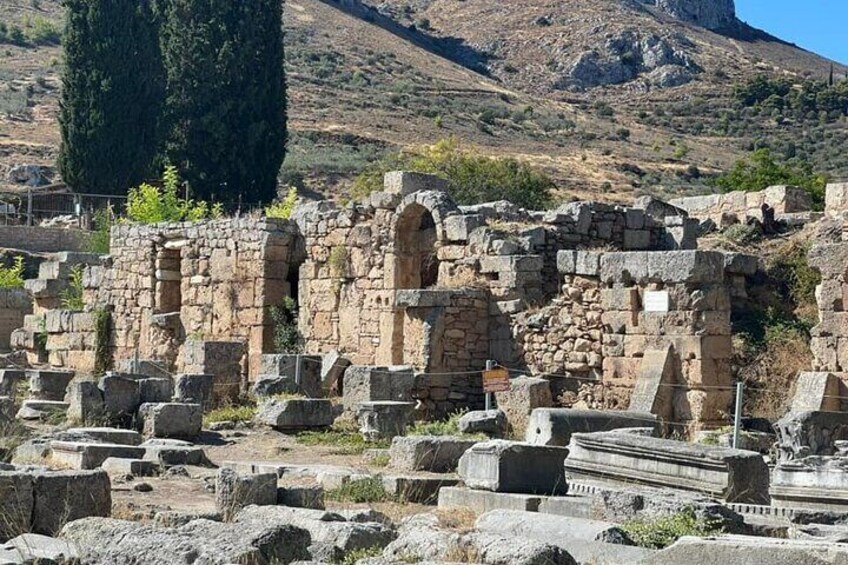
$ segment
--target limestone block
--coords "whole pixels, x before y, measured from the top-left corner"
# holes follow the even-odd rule
[[[141,459],[120,458],[110,457],[105,460],[101,466],[104,471],[111,476],[113,475],[120,476],[132,475],[138,477],[143,477],[154,476],[158,473],[159,467],[155,462]]]
[[[805,372],[799,374],[790,412],[797,413],[818,411],[835,412],[841,411],[842,397],[842,382],[835,374],[823,372]]]
[[[632,412],[651,413],[664,420],[672,420],[674,415],[673,400],[673,388],[667,385],[676,384],[676,376],[674,370],[671,347],[667,345],[664,349],[648,350],[640,361],[638,374],[636,378],[636,386],[632,394],[628,410]]]
[[[73,469],[84,470],[95,469],[101,466],[103,462],[110,457],[127,458],[143,458],[145,451],[142,447],[116,444],[100,443],[90,443],[66,441],[52,441],[50,445],[53,459]]]
[[[502,438],[506,436],[508,428],[508,423],[507,416],[502,410],[477,411],[472,411],[468,412],[461,417],[458,423],[459,431],[464,434],[484,434],[492,438]]]
[[[51,401],[26,400],[22,404],[16,415],[16,419],[27,420],[35,420],[44,419],[58,412],[67,412],[68,408],[68,404],[64,402]]]
[[[414,408],[414,404],[410,402],[386,401],[370,401],[358,404],[357,415],[360,426],[360,431],[367,440],[372,441],[379,439],[389,439],[404,434]]]
[[[404,171],[392,171],[385,174],[384,179],[384,192],[391,194],[398,194],[402,196],[406,196],[421,191],[447,191],[448,185],[447,181],[437,176],[419,173]]]
[[[716,283],[724,280],[725,259],[723,253],[708,251],[684,250],[678,251],[647,252],[648,263],[647,267],[649,280],[666,284],[675,283]]]
[[[32,520],[33,498],[33,487],[31,475],[18,471],[6,471],[0,470],[0,514],[3,518],[0,522],[0,543],[28,531]]]
[[[167,467],[179,465],[208,466],[209,462],[202,447],[194,445],[190,442],[176,439],[153,438],[147,440],[139,446],[144,449],[144,460],[156,462],[159,466]]]
[[[536,446],[503,440],[491,440],[486,442],[478,443],[465,452],[460,459],[458,473],[469,488],[499,492],[551,495],[563,495],[567,493],[568,487],[563,469],[563,464],[569,452],[567,448],[543,446]]]
[[[6,369],[2,369],[0,372],[0,396],[2,396],[14,398],[16,396],[18,383],[23,381],[26,377],[26,372],[22,370]]]
[[[231,469],[223,468],[218,471],[216,479],[216,510],[223,515],[225,520],[229,520],[245,507],[252,505],[275,505],[277,501],[277,475],[272,473],[241,475]]]
[[[560,274],[576,274],[576,258],[577,252],[570,250],[561,250],[557,252],[557,269]]]
[[[321,379],[322,357],[317,356],[278,354],[264,354],[262,358],[261,371],[262,375],[273,375],[286,377],[294,382],[298,377],[297,364],[300,357],[299,384],[293,392],[299,392],[311,398],[321,398]]]
[[[355,411],[361,402],[376,401],[398,401],[407,402],[412,400],[412,394],[415,384],[415,374],[410,366],[399,366],[377,367],[352,365],[345,371],[343,379],[343,401],[345,410]]]
[[[530,444],[537,445],[559,446],[564,447],[569,445],[573,433],[589,433],[624,428],[647,428],[654,427],[658,431],[658,424],[656,416],[650,413],[644,412],[584,410],[557,408],[540,408],[533,410],[528,425],[525,441]]]
[[[269,426],[279,431],[284,431],[288,432],[330,427],[333,423],[334,418],[331,401],[324,399],[294,399],[281,401],[272,399],[261,402],[256,418],[257,423]]]
[[[193,438],[201,433],[203,414],[201,404],[173,403],[147,403],[140,406],[138,414],[144,436],[150,438]]]
[[[101,470],[89,471],[36,471],[32,473],[33,483],[33,503],[32,532],[51,536],[56,535],[66,523],[86,517],[97,516],[109,516],[111,512],[111,485],[108,475]]]
[[[812,456],[831,456],[837,452],[837,442],[848,440],[848,413],[842,412],[837,413],[813,411],[797,413],[790,412],[773,425],[778,435],[779,458],[780,462],[799,460]]]
[[[442,476],[400,475],[391,474],[382,476],[383,487],[388,495],[408,503],[428,505],[433,505],[437,503],[440,490],[446,487],[454,487],[460,482],[448,475]]]
[[[626,285],[643,282],[647,278],[648,272],[648,253],[644,252],[615,252],[613,253],[606,253],[601,256],[600,274],[602,282],[607,283],[622,283]]]
[[[324,510],[324,489],[321,485],[310,486],[298,485],[300,486],[288,485],[283,487],[279,487],[277,491],[277,504],[282,506],[313,509],[320,510]]]
[[[194,403],[200,404],[204,410],[211,406],[213,395],[214,376],[209,374],[181,374],[176,376],[174,387],[174,400],[179,402]]]
[[[97,442],[122,445],[137,446],[142,442],[141,434],[133,430],[103,427],[80,427],[68,429],[66,433],[71,436],[77,435],[92,439]]]
[[[293,377],[288,377],[265,375],[260,375],[257,380],[251,388],[251,393],[257,398],[273,396],[283,394],[298,394],[299,388]]]
[[[734,535],[723,535],[718,537],[700,538],[687,536],[642,562],[645,565],[676,565],[683,563],[690,565],[712,565],[718,563],[736,563],[748,565],[813,565],[819,563],[837,563],[848,562],[848,549],[844,544],[815,540],[792,540]]]
[[[553,403],[549,380],[522,376],[510,381],[510,390],[506,392],[499,392],[495,394],[497,405],[506,415],[509,424],[517,435],[524,435],[531,412],[537,408],[551,407]]]
[[[839,216],[848,210],[848,183],[831,183],[826,186],[825,207],[826,213],[831,216]]]
[[[104,407],[107,416],[114,419],[125,419],[130,417],[135,413],[139,406],[139,381],[134,379],[121,376],[117,374],[107,375],[101,378],[98,385],[103,395]]]
[[[337,351],[332,351],[322,356],[321,371],[321,383],[323,391],[329,391],[335,389],[343,377],[346,370],[351,364],[350,360],[344,357]]]
[[[33,398],[39,400],[59,401],[63,400],[68,386],[74,376],[74,372],[37,370],[27,370],[26,373],[30,381],[30,391]]]
[[[440,473],[453,472],[457,467],[460,457],[475,444],[477,440],[466,440],[449,437],[421,436],[410,436],[408,437],[395,437],[390,448],[391,466],[401,471],[426,471]]]
[[[67,416],[70,421],[79,423],[92,422],[96,422],[102,419],[105,414],[105,406],[103,398],[103,394],[99,388],[97,382],[73,380],[68,387],[65,399],[68,405],[68,411]]]
[[[139,390],[139,400],[140,404],[149,403],[157,403],[168,402],[172,399],[174,386],[172,378],[146,378],[138,380]]]
[[[0,425],[10,422],[14,419],[16,410],[15,402],[12,398],[4,396],[0,396]]]

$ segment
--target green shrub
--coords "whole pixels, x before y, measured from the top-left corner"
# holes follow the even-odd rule
[[[739,223],[727,227],[722,233],[723,236],[732,242],[741,245],[758,241],[762,237],[762,233],[759,227],[755,225],[751,225],[743,223]]]
[[[296,354],[302,352],[302,339],[298,327],[298,310],[296,302],[290,297],[285,297],[281,306],[272,306],[270,309],[270,315],[274,328],[274,345],[276,353],[281,354]]]
[[[375,547],[353,550],[346,554],[345,554],[343,558],[334,562],[337,565],[356,565],[361,560],[372,558],[376,558],[382,556],[383,551],[382,548],[375,546]]]
[[[694,510],[691,508],[687,508],[675,515],[650,519],[635,519],[624,524],[623,528],[633,542],[638,546],[651,549],[662,549],[672,544],[682,537],[687,536],[705,537],[719,534],[723,532],[723,528],[717,522],[706,519],[696,517]]]
[[[16,289],[24,287],[24,273],[25,269],[23,256],[17,256],[14,261],[13,266],[9,267],[0,264],[0,289]]]
[[[163,187],[159,188],[145,183],[138,187],[130,190],[127,205],[127,217],[130,221],[143,224],[153,224],[163,222],[198,221],[205,219],[217,219],[223,215],[223,210],[220,204],[210,206],[207,202],[181,198],[178,194],[181,182],[177,168],[168,165],[163,175]]]
[[[266,217],[271,218],[286,219],[286,220],[290,219],[299,200],[297,188],[291,187],[288,191],[286,196],[282,202],[274,203],[267,207],[265,210]]]
[[[332,454],[345,455],[361,455],[367,449],[389,448],[389,442],[385,441],[371,442],[367,442],[358,431],[352,431],[336,429],[326,431],[305,432],[298,435],[296,439],[297,443],[307,446],[318,446],[331,447]]]
[[[203,418],[204,427],[208,427],[209,425],[214,423],[228,421],[236,423],[247,423],[252,421],[256,415],[257,411],[257,406],[250,404],[244,404],[242,405],[234,405],[221,407],[206,413]]]
[[[362,198],[376,191],[382,190],[384,174],[392,170],[406,170],[437,175],[448,181],[448,191],[459,205],[469,205],[498,200],[508,200],[527,209],[544,209],[553,203],[552,194],[555,184],[547,175],[513,158],[494,158],[483,156],[472,150],[462,147],[456,139],[449,138],[429,147],[420,148],[409,153],[403,153],[384,159],[361,174],[355,181],[351,194],[356,198]]]
[[[27,35],[31,42],[37,45],[58,45],[61,40],[61,32],[58,26],[43,18],[36,18],[31,28],[27,30]]]
[[[95,228],[88,241],[86,247],[88,252],[102,255],[106,255],[110,253],[110,233],[112,225],[112,212],[110,208],[105,210],[99,210],[95,213],[94,224]]]
[[[69,281],[69,286],[60,293],[60,298],[62,309],[78,312],[85,310],[83,278],[83,267],[80,265],[75,265],[71,271]]]
[[[370,503],[383,502],[389,500],[389,496],[384,487],[381,477],[370,477],[351,481],[335,489],[333,489],[325,493],[325,498],[330,501],[353,503]]]
[[[479,434],[462,434],[459,429],[459,421],[467,411],[459,411],[452,414],[447,420],[431,422],[415,422],[407,431],[407,435],[416,436],[457,436],[476,439],[486,439],[486,436]]]

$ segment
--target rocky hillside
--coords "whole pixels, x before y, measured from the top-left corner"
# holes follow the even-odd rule
[[[704,179],[725,169],[756,147],[771,146],[783,155],[806,159],[833,176],[848,176],[848,161],[838,150],[847,138],[844,119],[785,120],[743,107],[733,95],[734,87],[759,73],[787,77],[798,84],[807,78],[827,78],[831,62],[747,26],[735,18],[732,0],[516,0],[504,3],[481,0],[290,0],[286,1],[287,63],[290,79],[292,142],[282,179],[305,183],[327,194],[345,194],[350,178],[373,161],[399,148],[432,142],[453,135],[486,153],[516,155],[546,169],[557,180],[563,198],[586,197],[628,200],[641,191],[667,195],[709,190]],[[55,157],[59,137],[56,122],[61,48],[33,42],[19,45],[0,44],[0,165],[3,178],[13,165],[32,162],[49,165]],[[29,33],[45,22],[60,25],[62,15],[58,0],[7,0],[0,5],[0,21]],[[840,79],[847,69],[836,64],[835,75]]]

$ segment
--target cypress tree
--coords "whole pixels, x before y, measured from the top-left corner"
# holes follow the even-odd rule
[[[192,197],[231,204],[258,204],[271,201],[276,196],[277,176],[285,154],[286,130],[285,74],[283,64],[282,2],[278,0],[157,0],[156,6],[161,25],[161,46],[167,74],[166,118],[168,125],[166,156],[188,182]]]
[[[58,165],[64,181],[76,192],[108,194],[125,194],[128,188],[138,184],[151,173],[152,163],[161,148],[160,121],[164,99],[164,76],[155,21],[147,0],[64,0],[67,17],[63,41],[65,61],[60,112],[61,145]]]

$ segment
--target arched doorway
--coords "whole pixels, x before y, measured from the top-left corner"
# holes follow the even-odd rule
[[[395,235],[395,289],[425,289],[438,285],[439,263],[437,256],[437,245],[438,241],[437,228],[433,215],[428,209],[414,202],[405,208],[397,221]]]

